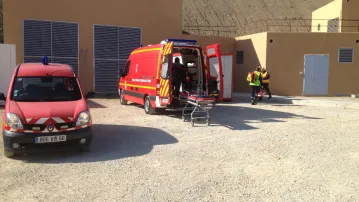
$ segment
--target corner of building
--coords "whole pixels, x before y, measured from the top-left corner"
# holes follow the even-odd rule
[[[314,32],[328,32],[328,24],[334,23],[338,22],[338,30],[340,33],[340,19],[342,19],[341,12],[342,14],[342,1],[344,0],[335,0],[330,3],[312,12],[312,23],[311,31]]]
[[[234,82],[234,92],[248,92],[249,90],[248,83],[246,79],[248,72],[253,71],[256,67],[260,66],[265,67],[267,66],[267,40],[268,32],[264,32],[260,33],[236,37],[235,36],[236,54],[236,62],[234,72],[234,77],[236,78]]]

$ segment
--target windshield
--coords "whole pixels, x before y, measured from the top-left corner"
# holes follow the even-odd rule
[[[20,77],[16,78],[11,94],[11,100],[23,102],[36,102],[59,101],[71,101],[80,100],[82,97],[76,78],[68,77],[51,77],[48,76],[44,77]]]

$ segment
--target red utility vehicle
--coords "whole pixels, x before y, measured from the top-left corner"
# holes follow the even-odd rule
[[[205,55],[202,49],[195,40],[170,39],[166,39],[159,44],[146,46],[134,50],[129,57],[123,72],[120,72],[119,90],[120,100],[121,104],[125,105],[129,101],[143,105],[146,114],[153,114],[160,109],[183,107],[180,103],[176,102],[173,96],[172,79],[172,66],[177,56],[180,60],[180,63],[185,67],[187,74],[187,84],[181,89],[192,94],[203,95],[209,95],[216,96],[218,101],[222,101],[223,97],[223,78],[221,56],[220,48],[219,44],[207,46]]]
[[[63,148],[74,147],[80,148],[86,150],[92,141],[92,122],[88,106],[84,96],[80,82],[69,65],[49,63],[47,57],[43,57],[42,63],[29,63],[21,64],[16,67],[10,83],[7,97],[5,98],[4,94],[0,94],[1,99],[6,101],[5,110],[2,122],[2,131],[4,143],[4,153],[6,157],[11,157],[18,153],[25,153],[40,150],[51,150]]]

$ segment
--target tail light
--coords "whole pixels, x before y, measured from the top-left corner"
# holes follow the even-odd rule
[[[156,81],[156,95],[160,95],[160,87],[161,89],[160,81],[158,78]]]

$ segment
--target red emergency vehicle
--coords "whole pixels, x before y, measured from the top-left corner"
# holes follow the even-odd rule
[[[62,64],[48,63],[47,57],[44,57],[42,63],[26,63],[18,65],[15,69],[9,87],[7,98],[2,93],[0,96],[2,100],[6,101],[4,114],[2,122],[2,130],[4,146],[4,153],[6,157],[11,157],[18,153],[25,153],[42,150],[51,150],[63,148],[76,147],[86,151],[92,140],[92,124],[90,112],[80,83],[78,79],[69,65]]]
[[[220,48],[219,44],[208,45],[205,53],[195,40],[171,39],[167,39],[158,44],[139,48],[134,50],[129,57],[123,72],[120,72],[119,89],[120,101],[123,106],[129,101],[143,105],[146,114],[153,114],[160,109],[173,108],[181,107],[181,104],[178,104],[173,97],[172,78],[172,67],[176,57],[180,58],[180,63],[185,67],[187,74],[187,79],[188,83],[182,87],[182,91],[190,92],[192,94],[204,95],[203,94],[216,96],[218,101],[222,101],[223,95],[223,78],[221,56]]]

